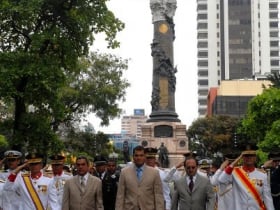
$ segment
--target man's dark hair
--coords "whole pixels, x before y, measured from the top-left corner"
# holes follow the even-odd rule
[[[184,167],[186,167],[186,161],[188,160],[192,160],[190,159],[195,160],[196,164],[197,167],[198,165],[198,160],[192,157],[189,157],[185,159],[184,163]]]
[[[89,165],[89,161],[87,157],[85,156],[78,156],[76,160],[76,162],[79,160],[84,159],[86,161],[87,165]]]
[[[135,151],[144,151],[145,153],[145,150],[143,146],[139,145],[133,148],[133,156],[135,153]]]

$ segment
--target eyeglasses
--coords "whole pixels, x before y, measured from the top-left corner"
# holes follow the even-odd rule
[[[248,154],[244,154],[243,157],[255,157],[257,155]]]
[[[186,167],[186,169],[189,169],[187,170],[191,169],[195,169],[197,167],[193,166],[191,167]]]

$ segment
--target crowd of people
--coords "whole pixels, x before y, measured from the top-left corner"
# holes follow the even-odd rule
[[[190,152],[184,154],[184,160],[171,168],[161,168],[157,160],[158,149],[148,147],[136,146],[133,150],[133,162],[120,169],[114,159],[107,159],[101,156],[95,157],[93,166],[85,155],[76,158],[75,169],[71,172],[65,170],[65,158],[60,154],[49,156],[51,169],[44,166],[42,156],[37,153],[30,153],[25,157],[25,161],[21,163],[22,156],[20,152],[12,150],[5,152],[4,157],[0,163],[5,165],[5,170],[0,173],[0,210],[107,210],[224,210],[229,209],[246,210],[280,210],[280,152],[270,153],[268,161],[264,163],[263,168],[256,168],[256,148],[248,146],[239,154],[227,154],[223,163],[218,165],[198,161],[194,153]]]

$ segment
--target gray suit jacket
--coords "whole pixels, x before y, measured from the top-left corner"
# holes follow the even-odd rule
[[[198,174],[197,173],[196,178],[192,192],[190,192],[189,188],[187,183],[186,176],[184,176],[175,182],[174,185],[175,190],[174,194],[172,198],[172,210],[212,210],[214,209],[215,199],[215,195],[213,190],[213,186],[210,183],[209,179]]]
[[[144,168],[142,178],[139,182],[136,175],[136,170],[134,166],[129,166],[123,169],[122,169],[119,182],[115,209],[118,210],[164,210],[164,200],[161,181],[159,173],[157,170],[151,167],[144,165]]]
[[[62,204],[62,210],[103,210],[102,191],[102,184],[100,179],[89,174],[88,179],[86,184],[86,188],[84,193],[82,193],[80,181],[78,176],[75,176],[65,182],[64,189]]]

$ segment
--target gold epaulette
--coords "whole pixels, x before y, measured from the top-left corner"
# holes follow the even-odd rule
[[[45,172],[44,171],[43,176],[50,178],[54,177],[53,176],[53,173],[51,172]]]
[[[24,171],[26,172],[22,172],[21,175],[24,176],[29,176],[30,174],[30,172],[28,171]]]
[[[0,178],[0,183],[5,183],[5,180],[1,179]]]
[[[264,169],[258,168],[256,168],[256,170],[262,172],[263,173],[267,173]]]

